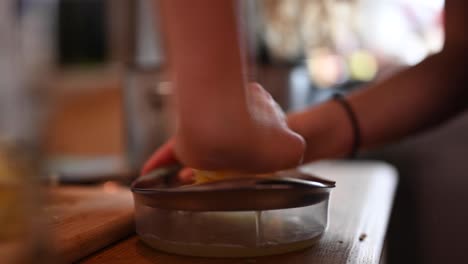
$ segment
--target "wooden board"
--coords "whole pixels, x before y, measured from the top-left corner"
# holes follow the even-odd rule
[[[397,180],[396,171],[389,165],[377,162],[323,162],[305,166],[304,169],[321,176],[337,180],[337,187],[333,192],[330,207],[330,221],[328,230],[318,243],[309,249],[289,254],[251,259],[213,259],[185,257],[167,254],[148,248],[135,235],[113,246],[107,248],[87,258],[82,262],[87,264],[98,263],[129,263],[136,264],[149,263],[164,264],[168,263],[181,264],[191,263],[208,264],[214,263],[239,264],[251,263],[262,264],[286,263],[290,264],[299,263],[379,263]]]
[[[46,190],[47,198],[47,202],[44,208],[48,226],[51,230],[51,238],[53,243],[53,247],[61,261],[68,263],[77,260],[129,235],[134,231],[133,214],[133,201],[130,191],[112,184],[108,183],[98,187],[59,187],[49,188]]]

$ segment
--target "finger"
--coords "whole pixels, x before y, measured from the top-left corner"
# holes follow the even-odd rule
[[[195,181],[195,177],[193,169],[186,167],[179,172],[178,176],[181,182],[188,184],[188,183],[192,183]]]
[[[168,165],[173,164],[177,162],[177,159],[174,154],[174,150],[175,140],[172,138],[162,146],[152,154],[152,155],[145,163],[141,171],[142,175],[146,174],[152,170],[159,167]]]
[[[265,96],[269,99],[273,99],[272,98],[271,94],[262,87],[259,83],[253,82],[251,83],[249,83],[249,88],[256,92],[260,95]]]

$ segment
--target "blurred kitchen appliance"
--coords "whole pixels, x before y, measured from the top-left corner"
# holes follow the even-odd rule
[[[130,27],[126,34],[129,42],[128,48],[129,52],[126,56],[126,73],[124,89],[124,103],[126,119],[127,145],[127,155],[130,168],[138,171],[143,163],[155,149],[167,139],[170,133],[170,123],[172,119],[170,115],[169,106],[171,87],[165,76],[164,59],[158,25],[157,6],[156,1],[148,0],[139,0],[137,1],[130,1],[128,10]]]

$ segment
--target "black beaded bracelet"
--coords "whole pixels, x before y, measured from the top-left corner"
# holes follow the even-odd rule
[[[355,158],[359,150],[361,143],[361,134],[359,124],[357,118],[357,117],[350,104],[345,97],[341,94],[337,94],[339,93],[333,95],[333,99],[341,105],[347,114],[349,118],[352,127],[353,133],[353,142],[352,147],[350,153],[348,157],[351,158]]]

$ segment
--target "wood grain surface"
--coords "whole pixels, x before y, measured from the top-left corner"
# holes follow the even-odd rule
[[[53,246],[61,262],[68,263],[75,261],[129,235],[134,231],[133,214],[133,201],[129,190],[119,187],[111,183],[107,183],[102,186],[96,187],[57,187],[46,189],[47,201],[44,211],[47,219],[47,224],[51,231]]]
[[[306,165],[304,169],[320,176],[329,178],[337,181],[337,188],[333,191],[330,206],[330,217],[329,228],[317,244],[306,250],[288,254],[258,258],[240,259],[215,259],[186,257],[167,254],[152,249],[143,244],[135,235],[84,259],[82,263],[90,264],[95,263],[128,263],[137,264],[149,263],[164,264],[168,263],[179,264],[197,263],[201,264],[222,263],[230,264],[253,263],[261,264],[292,263],[379,263],[397,181],[397,173],[392,167],[386,164],[377,162],[359,162],[332,161]]]

